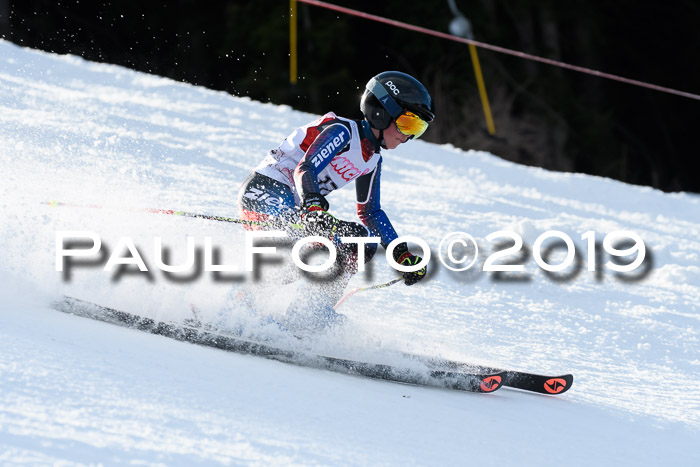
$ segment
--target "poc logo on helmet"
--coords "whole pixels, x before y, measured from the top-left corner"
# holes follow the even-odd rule
[[[387,86],[390,88],[394,95],[399,95],[400,93],[400,92],[396,85],[394,85],[392,81],[387,81],[386,83],[386,87]]]

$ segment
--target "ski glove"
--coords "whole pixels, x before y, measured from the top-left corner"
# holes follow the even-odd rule
[[[329,204],[323,195],[316,193],[309,193],[304,196],[301,207],[302,209],[301,217],[304,228],[305,235],[309,236],[314,235],[331,238],[335,233],[338,226],[338,221],[334,216],[327,212]]]
[[[328,211],[329,207],[329,204],[325,197],[319,193],[306,193],[302,200],[301,206],[303,213],[310,211],[319,210]]]
[[[399,264],[403,266],[412,266],[421,262],[422,258],[419,256],[411,254],[408,250],[406,243],[402,243],[397,245],[393,252],[394,259]],[[427,272],[427,267],[426,266],[414,272],[404,272],[403,275],[405,283],[408,286],[412,285],[424,278]]]

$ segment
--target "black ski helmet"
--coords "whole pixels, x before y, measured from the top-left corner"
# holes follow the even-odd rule
[[[360,107],[363,114],[372,127],[381,130],[386,129],[394,119],[398,117],[403,110],[409,110],[428,123],[434,119],[434,107],[431,96],[423,84],[408,74],[397,71],[387,71],[377,75],[369,80],[361,100]]]

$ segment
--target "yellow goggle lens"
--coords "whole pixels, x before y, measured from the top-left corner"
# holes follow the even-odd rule
[[[428,129],[428,123],[423,120],[417,115],[410,112],[406,111],[397,117],[395,121],[397,128],[402,134],[416,138],[418,138]]]

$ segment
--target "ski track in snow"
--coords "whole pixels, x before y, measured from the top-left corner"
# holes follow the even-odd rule
[[[485,396],[375,382],[206,349],[57,313],[48,305],[64,293],[158,319],[187,318],[189,303],[196,303],[214,321],[236,281],[229,275],[218,281],[209,273],[182,283],[166,279],[160,270],[115,276],[94,265],[73,268],[69,279],[55,271],[55,232],[61,230],[94,230],[110,250],[122,236],[131,236],[148,264],[153,265],[153,236],[172,249],[172,264],[183,261],[185,236],[212,237],[224,264],[235,263],[242,253],[243,230],[235,225],[139,212],[124,208],[165,208],[236,217],[236,191],[250,169],[291,131],[315,116],[108,65],[24,49],[0,40],[0,158],[4,180],[0,186],[0,277],[3,284],[0,314],[0,463],[130,463],[164,464],[223,463],[286,464],[457,464],[476,457],[485,465],[538,465],[565,457],[569,465],[698,465],[697,441],[700,428],[700,197],[683,193],[669,194],[588,175],[556,173],[509,163],[489,154],[416,141],[383,155],[382,203],[400,234],[423,237],[433,248],[430,279],[409,289],[402,285],[356,295],[342,307],[352,321],[346,329],[301,344],[320,352],[392,363],[403,350],[508,368],[575,375],[574,388],[557,399],[506,390]],[[585,259],[584,231],[596,231],[596,240],[615,230],[631,230],[643,238],[654,260],[650,274],[638,282],[624,282],[605,269],[600,280],[585,269],[571,281],[555,282],[545,276],[530,256],[525,263],[529,282],[500,282],[477,268],[459,274],[448,271],[436,260],[437,247],[445,233],[464,230],[476,238],[482,252],[479,268],[492,246],[484,237],[498,230],[516,231],[530,247],[541,233],[553,229],[568,233]],[[354,190],[350,186],[329,196],[330,205],[340,218],[355,219]],[[367,274],[356,277],[350,287],[387,281],[393,274],[379,254]],[[284,301],[285,288],[267,289],[270,307]],[[51,207],[40,204],[52,200],[102,208]]]

